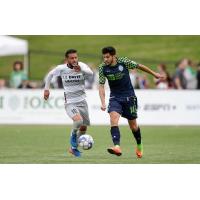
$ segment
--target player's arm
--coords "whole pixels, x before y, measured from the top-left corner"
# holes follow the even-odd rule
[[[106,79],[103,73],[103,67],[102,64],[99,68],[99,94],[101,102],[101,108],[104,112],[106,110],[105,95],[105,88],[104,86]]]
[[[129,69],[134,69],[136,68],[141,70],[152,75],[156,78],[164,78],[164,75],[162,75],[158,73],[155,72],[148,67],[144,65],[136,63],[137,62],[133,61],[126,57],[122,57],[124,58],[120,58],[119,60],[124,63],[125,63],[126,67]]]
[[[105,90],[104,85],[100,84],[99,87],[99,94],[101,102],[101,110],[105,111],[106,109],[105,96]]]
[[[60,71],[58,67],[55,68],[48,73],[46,78],[44,90],[44,99],[47,100],[49,98],[50,92],[49,92],[51,80],[52,80],[53,76],[59,76],[60,75]]]
[[[152,75],[156,78],[159,79],[159,78],[163,78],[164,80],[165,76],[156,72],[152,70],[148,67],[144,65],[141,64],[137,64],[137,68],[143,71]]]

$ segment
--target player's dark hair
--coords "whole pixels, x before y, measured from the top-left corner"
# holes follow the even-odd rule
[[[77,50],[73,49],[70,49],[66,51],[65,56],[66,57],[68,57],[68,55],[73,53],[77,53]]]
[[[116,55],[116,49],[114,47],[108,46],[110,47],[104,47],[102,50],[102,54],[106,54],[109,53],[111,55]]]

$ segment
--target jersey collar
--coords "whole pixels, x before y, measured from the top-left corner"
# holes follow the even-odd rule
[[[71,69],[73,69],[73,66],[67,63],[67,67]]]

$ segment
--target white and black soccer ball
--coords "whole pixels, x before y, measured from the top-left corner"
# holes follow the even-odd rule
[[[83,134],[85,135],[81,135],[78,139],[78,145],[84,150],[88,150],[92,148],[94,143],[94,141],[92,137],[93,136],[91,136],[87,134]]]

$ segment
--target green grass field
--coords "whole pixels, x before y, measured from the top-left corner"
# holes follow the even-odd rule
[[[13,125],[12,126],[2,125],[0,127],[0,163],[52,163],[50,164],[61,163],[66,164],[73,163],[86,164],[84,163],[99,164],[112,164],[116,163],[121,164],[142,164],[146,163],[150,164],[157,163],[165,164],[184,163],[200,163],[200,127],[173,127],[169,126],[161,127],[141,127],[143,137],[144,149],[144,157],[141,159],[137,159],[134,151],[135,143],[131,134],[127,126],[121,126],[120,128],[122,137],[121,141],[121,145],[123,153],[121,157],[114,156],[107,153],[106,148],[112,144],[108,126],[93,126],[89,128],[88,133],[92,135],[95,141],[94,147],[90,150],[84,151],[81,158],[76,158],[68,153],[66,155],[65,150],[68,145],[70,128],[69,126],[29,126],[21,125],[17,126]]]

